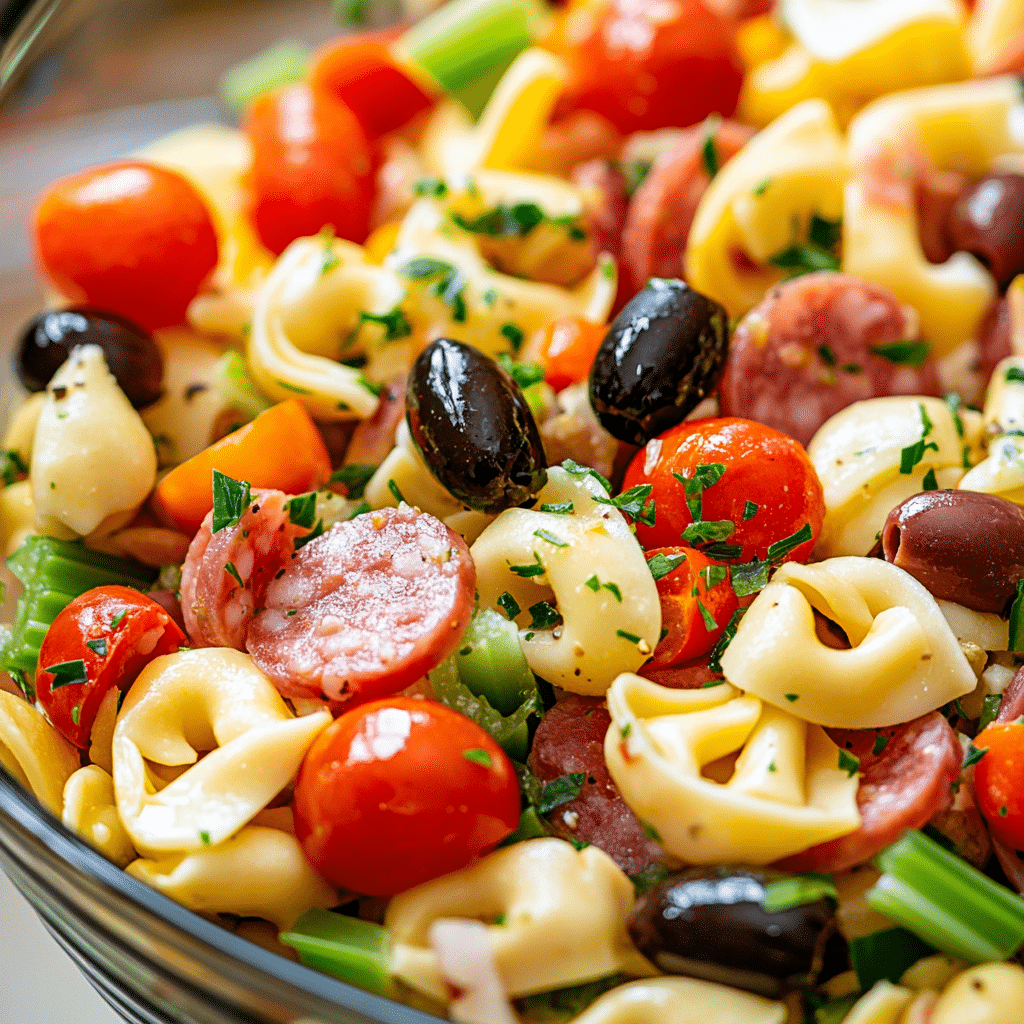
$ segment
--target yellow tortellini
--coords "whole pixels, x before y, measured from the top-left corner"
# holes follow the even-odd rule
[[[80,766],[79,755],[73,746],[59,734],[36,707],[23,699],[5,691],[0,691],[0,764],[39,800],[41,804],[53,813],[59,815],[62,810],[64,789],[67,781]]]
[[[46,400],[36,425],[30,473],[38,532],[64,539],[83,537],[101,528],[106,532],[128,522],[155,485],[157,462],[152,436],[106,366],[102,348],[96,345],[78,346],[49,382]]]
[[[981,417],[966,408],[955,414],[942,400],[930,397],[896,396],[870,399],[850,405],[825,422],[808,445],[808,454],[823,487],[826,513],[814,554],[820,559],[840,555],[864,555],[872,548],[889,511],[902,501],[926,488],[931,473],[936,487],[955,487],[970,462],[980,450]]]
[[[136,858],[136,852],[118,815],[111,776],[99,765],[91,764],[81,768],[70,777],[64,790],[63,822],[118,866],[125,867]]]
[[[975,689],[977,679],[936,602],[926,588],[906,572],[881,559],[841,557],[810,565],[787,563],[778,570],[747,611],[721,661],[726,679],[752,694],[820,725],[845,728],[883,727],[909,721]],[[843,628],[852,646],[846,649],[830,648],[817,638],[814,621],[815,609]]]
[[[477,568],[480,606],[498,608],[498,597],[508,592],[523,611],[517,619],[522,626],[530,621],[532,605],[554,599],[563,623],[552,628],[520,628],[520,643],[531,669],[549,682],[577,693],[601,695],[621,672],[637,671],[657,645],[661,626],[660,600],[643,552],[619,510],[594,498],[608,498],[605,489],[590,473],[575,477],[559,466],[548,470],[548,482],[537,494],[539,509],[507,509],[480,534],[470,551]],[[543,511],[545,504],[560,511]]]
[[[957,251],[943,264],[932,264],[924,257],[919,238],[915,204],[888,204],[872,184],[870,165],[881,153],[900,154],[918,146],[938,170],[956,170],[978,178],[989,171],[997,157],[1024,151],[1024,140],[1016,126],[1024,112],[1017,81],[1006,77],[906,91],[882,98],[869,105],[852,121],[849,132],[850,157],[857,174],[847,187],[843,218],[843,270],[851,274],[881,284],[918,310],[922,336],[931,342],[933,354],[944,357],[965,341],[976,337],[981,320],[996,291],[991,275],[973,255]]]
[[[1024,357],[1012,356],[1001,361],[996,367],[990,380],[983,413],[985,434],[988,438],[988,456],[965,474],[957,486],[961,489],[990,493],[1018,503],[1024,503],[1024,443],[1020,433],[1024,428]]]
[[[685,256],[686,278],[693,288],[721,302],[732,316],[741,316],[762,300],[766,289],[782,278],[782,271],[768,264],[770,258],[807,239],[812,215],[834,221],[842,217],[843,185],[848,174],[845,144],[829,106],[821,100],[807,100],[786,112],[749,142],[712,180],[699,204],[689,234]]]
[[[113,774],[118,812],[139,853],[195,851],[224,842],[251,819],[292,780],[311,742],[332,719],[326,710],[295,719],[271,681],[258,669],[247,654],[228,648],[204,648],[162,656],[149,663],[132,686],[118,716],[113,739]],[[166,783],[159,773],[164,768],[176,769],[191,765]],[[209,751],[201,760],[197,751]]]
[[[958,0],[781,0],[779,13],[791,36],[786,49],[751,68],[744,82],[739,107],[743,119],[762,127],[794,105],[808,98],[819,97],[828,101],[843,124],[866,101],[897,90],[964,79],[969,76],[970,66],[963,36],[964,10]]]
[[[448,989],[427,936],[432,923],[440,918],[462,917],[484,921],[497,966],[508,995],[517,997],[583,983],[620,971],[644,977],[656,972],[631,944],[625,924],[634,901],[633,885],[607,854],[591,845],[579,851],[560,839],[544,838],[522,842],[494,852],[472,866],[423,884],[392,898],[384,918],[395,939],[393,966],[395,976],[413,989],[446,1002]]]
[[[339,895],[312,867],[296,838],[289,832],[259,825],[248,825],[234,836],[214,846],[190,852],[167,855],[156,859],[137,859],[127,866],[127,872],[188,908],[201,913],[229,913],[244,917],[259,917],[272,922],[281,930],[288,930],[305,911],[313,907],[327,909],[337,904]]]
[[[695,690],[668,689],[635,675],[623,674],[607,693],[612,722],[604,741],[607,766],[625,801],[668,852],[692,864],[740,863],[765,864],[857,829],[861,819],[856,805],[857,777],[839,766],[839,750],[821,728],[726,684]]]
[[[618,987],[602,996],[574,1020],[574,1024],[664,1024],[670,1020],[673,1024],[707,1024],[710,1020],[717,1024],[784,1024],[788,1019],[788,1010],[783,1003],[707,981],[684,977],[666,977],[632,982]]]

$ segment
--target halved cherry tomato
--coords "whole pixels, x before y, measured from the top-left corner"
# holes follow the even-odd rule
[[[309,81],[313,89],[323,92],[348,105],[372,139],[403,126],[416,114],[430,106],[433,101],[400,67],[393,57],[390,44],[401,35],[402,28],[379,31],[374,31],[345,36],[328,45],[315,56],[309,74]]]
[[[124,160],[98,166],[56,181],[43,194],[34,216],[34,243],[40,272],[70,301],[116,312],[150,330],[182,323],[188,304],[218,262],[218,247],[214,224],[201,196],[181,174],[138,160]]]
[[[607,325],[593,323],[575,315],[567,315],[555,319],[544,328],[536,348],[536,359],[545,369],[545,380],[557,393],[572,384],[587,380],[595,355],[608,330]]]
[[[467,865],[513,831],[519,821],[520,803],[518,784],[512,763],[488,733],[465,716],[436,702],[405,697],[394,697],[359,706],[343,715],[319,735],[303,761],[296,781],[294,805],[296,834],[315,868],[335,885],[369,895],[391,895]]]
[[[570,65],[570,79],[560,105],[560,114],[581,108],[599,112],[625,134],[640,130],[690,126],[714,111],[728,117],[736,108],[743,72],[732,25],[700,0],[676,0],[671,4],[654,3],[649,0],[574,0],[547,44]]]
[[[1007,845],[1016,850],[1024,849],[1024,722],[1018,721],[1004,723],[991,723],[973,740],[975,747],[987,751],[974,766],[974,782],[978,805],[993,834]]]
[[[341,101],[301,83],[257,97],[246,111],[242,127],[253,148],[253,162],[248,181],[250,214],[263,245],[278,255],[296,238],[313,235],[330,226],[338,237],[361,243],[367,236],[373,189],[373,161],[370,145],[356,116]]]
[[[637,536],[645,549],[683,544],[703,549],[707,555],[732,563],[768,559],[777,564],[788,560],[807,561],[821,528],[824,512],[823,490],[804,448],[791,438],[765,425],[739,418],[719,417],[684,422],[660,435],[637,453],[624,476],[623,491],[640,484],[651,484],[655,508],[655,525],[636,524]]]
[[[710,651],[721,636],[738,606],[738,600],[730,584],[728,567],[707,557],[699,551],[685,547],[665,547],[646,552],[648,564],[659,573],[673,563],[677,566],[657,578],[657,587],[661,604],[663,637],[647,667],[656,670],[676,667]]]
[[[142,669],[155,657],[173,652],[189,641],[162,606],[139,592],[126,586],[110,585],[90,590],[75,599],[60,612],[50,626],[42,642],[36,679],[37,697],[57,730],[72,743],[83,749],[88,747],[91,729],[101,702],[111,688],[127,689]]]

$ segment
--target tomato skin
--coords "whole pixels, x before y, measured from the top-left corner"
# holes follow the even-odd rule
[[[623,135],[640,130],[690,126],[714,111],[728,118],[736,109],[743,72],[732,25],[699,0],[678,0],[672,5],[655,4],[647,0],[574,0],[548,45],[569,62],[570,79],[559,108],[561,115],[580,108],[596,111],[608,119]],[[674,16],[665,17],[663,11],[674,7]]]
[[[248,181],[249,211],[261,241],[272,253],[279,254],[296,238],[314,235],[329,225],[338,237],[360,243],[367,237],[373,189],[373,162],[370,144],[356,116],[340,101],[300,83],[257,97],[246,110],[242,128],[253,148],[253,162]]]
[[[129,587],[110,585],[90,590],[76,598],[59,613],[47,631],[41,646],[36,683],[37,697],[56,729],[78,748],[87,749],[93,723],[103,698],[112,687],[126,690],[148,662],[160,655],[171,653],[188,644],[187,638],[165,609],[145,595]],[[56,677],[45,669],[56,665],[81,660],[84,664],[87,682],[53,686]]]
[[[404,125],[416,114],[432,105],[432,100],[397,64],[392,54],[390,43],[402,35],[400,29],[365,32],[342,37],[326,47],[314,58],[309,75],[309,82],[313,89],[332,96],[350,108],[371,138],[377,138]],[[387,97],[387,103],[381,102],[381,97]]]
[[[709,652],[721,636],[738,606],[738,600],[730,584],[728,568],[694,549],[678,546],[645,551],[648,562],[658,554],[668,557],[684,555],[684,560],[674,569],[656,582],[661,605],[663,631],[667,630],[646,667],[655,670],[674,668]],[[709,569],[718,565],[725,570],[723,579],[708,589]],[[714,618],[715,627],[709,631],[701,610],[700,605]]]
[[[555,319],[544,328],[536,350],[536,359],[545,367],[545,380],[557,393],[572,384],[587,380],[595,356],[608,330],[607,325],[593,323],[578,316],[567,315]]]
[[[55,181],[43,194],[34,214],[34,241],[37,264],[43,276],[74,304],[83,304],[119,314],[150,330],[182,323],[188,305],[218,262],[218,243],[212,218],[200,194],[181,174],[138,160],[122,160],[101,165]]]
[[[987,751],[974,766],[974,782],[978,806],[994,836],[1015,850],[1024,849],[1024,722],[1015,721],[1004,723],[992,722],[974,740],[974,746]]]
[[[656,506],[655,526],[636,523],[637,537],[646,550],[680,544],[684,530],[695,520],[686,502],[685,486],[674,474],[692,478],[698,465],[722,464],[726,467],[719,481],[702,491],[702,521],[730,521],[735,527],[724,543],[742,546],[739,554],[722,561],[742,563],[755,559],[767,560],[769,546],[792,535],[809,522],[813,536],[777,561],[806,561],[820,532],[824,513],[823,489],[803,446],[783,433],[753,421],[732,417],[718,417],[680,423],[661,435],[638,452],[625,473],[623,491],[639,484],[651,484]],[[759,506],[750,519],[744,519],[748,500]]]
[[[318,736],[299,769],[294,802],[296,834],[314,866],[335,885],[369,895],[392,895],[469,864],[516,829],[520,811],[519,789],[512,763],[488,733],[465,716],[439,703],[406,697],[392,697],[362,705],[342,715]],[[466,758],[466,751],[483,751],[491,759],[490,767]]]

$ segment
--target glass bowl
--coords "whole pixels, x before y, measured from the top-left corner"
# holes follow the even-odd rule
[[[225,0],[202,4],[180,0],[0,0],[0,281],[0,351],[9,352],[24,323],[40,308],[44,296],[32,272],[28,228],[32,205],[45,183],[88,165],[126,154],[174,129],[202,121],[231,120],[215,96],[218,78],[228,68],[285,36],[313,46],[340,32],[327,0]],[[118,869],[61,824],[0,767],[0,866],[30,903],[52,935],[116,1012],[127,1021],[163,1024],[425,1024],[436,1018],[330,978],[267,950],[182,907]],[[0,360],[0,397],[11,407],[19,395],[8,357]]]

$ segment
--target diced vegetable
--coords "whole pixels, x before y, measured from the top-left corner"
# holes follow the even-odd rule
[[[972,964],[1006,959],[1024,943],[1024,899],[991,879],[920,832],[910,831],[878,855],[875,862],[884,873],[875,885],[865,893],[865,898],[872,908],[891,917],[936,949]]]
[[[460,678],[476,697],[485,697],[489,704],[503,716],[513,715],[527,700],[537,700],[536,681],[519,644],[517,626],[492,610],[484,608],[473,618],[454,657]]]
[[[247,104],[258,96],[275,88],[301,80],[311,57],[308,48],[295,40],[282,40],[256,56],[228,70],[223,76],[220,83],[220,93],[226,105],[238,115]]]

